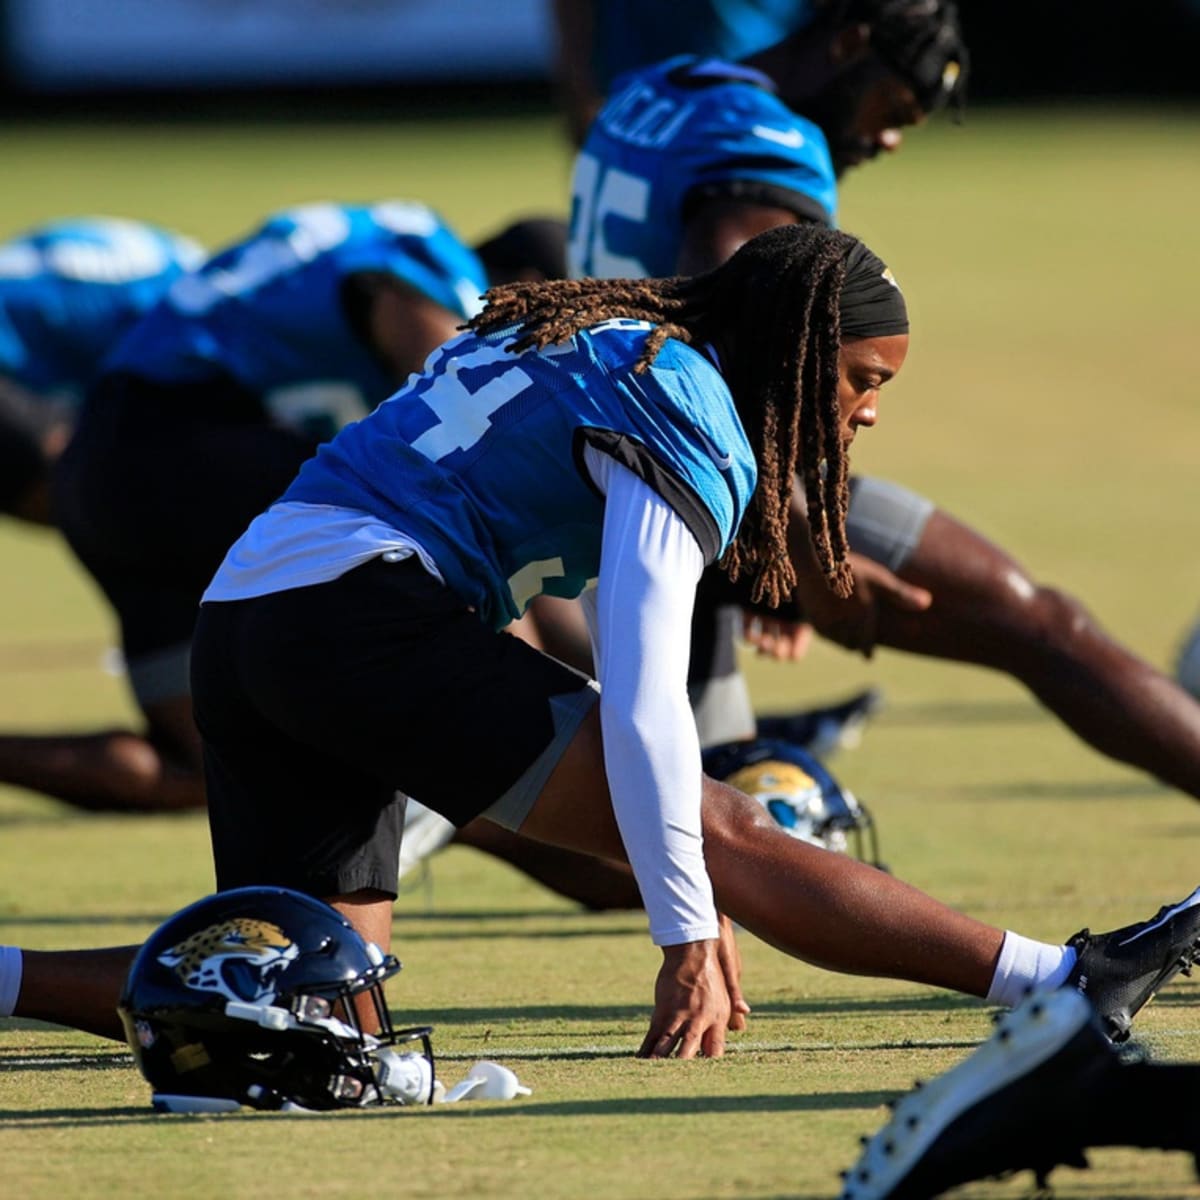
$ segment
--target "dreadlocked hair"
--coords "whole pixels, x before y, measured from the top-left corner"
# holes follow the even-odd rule
[[[744,518],[720,565],[733,580],[752,575],[752,599],[773,606],[792,595],[797,581],[788,551],[787,534],[794,476],[803,479],[813,549],[828,587],[841,598],[849,595],[853,585],[845,526],[848,503],[848,461],[841,435],[838,401],[839,305],[847,255],[856,241],[843,233],[808,223],[777,227],[750,240],[722,266],[701,276],[652,279],[585,279],[513,284],[489,290],[485,309],[467,324],[477,334],[513,329],[512,353],[564,342],[583,329],[617,317],[653,323],[635,370],[645,372],[669,337],[699,347],[719,335],[733,349],[721,368],[758,465],[758,483]]]

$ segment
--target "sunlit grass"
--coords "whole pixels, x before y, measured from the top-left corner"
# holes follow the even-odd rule
[[[396,944],[406,968],[389,992],[398,1019],[432,1022],[450,1083],[478,1056],[510,1064],[535,1091],[520,1102],[435,1112],[309,1118],[153,1118],[145,1087],[118,1046],[25,1022],[0,1030],[0,1194],[16,1196],[354,1196],[384,1190],[410,1197],[542,1195],[575,1199],[829,1196],[890,1095],[956,1061],[991,1028],[984,1007],[912,985],[828,976],[743,938],[752,1023],[722,1063],[642,1063],[631,1058],[648,1016],[656,957],[635,914],[586,916],[507,869],[454,849],[397,905]],[[943,122],[913,133],[903,153],[848,180],[841,219],[892,263],[914,307],[913,355],[885,396],[882,423],[855,447],[860,466],[920,489],[1010,547],[1038,575],[1079,594],[1122,639],[1163,667],[1200,600],[1196,528],[1200,422],[1194,367],[1199,123],[1187,113],[1047,111],[973,114],[963,129]],[[1005,677],[882,653],[871,664],[820,645],[801,668],[749,664],[757,698],[772,709],[880,683],[889,701],[862,748],[833,765],[877,815],[886,859],[896,872],[986,920],[1050,940],[1135,919],[1195,885],[1200,821],[1192,802],[1088,751]],[[0,233],[63,213],[104,211],[159,220],[212,242],[238,234],[271,208],[314,199],[414,196],[431,202],[471,237],[523,212],[564,210],[568,158],[550,117],[426,125],[46,127],[0,130]],[[17,790],[0,790],[0,939],[46,948],[131,941],[211,885],[204,820],[88,818]],[[121,678],[102,669],[113,621],[53,537],[0,529],[0,729],[82,728],[133,719]],[[1195,1195],[1192,1171],[1182,1156],[1097,1153],[1094,1172],[1056,1176],[1063,1197]],[[1138,1023],[1158,1058],[1194,1058],[1200,1015],[1195,986],[1173,985]],[[972,1186],[968,1196],[1019,1196],[1021,1184]]]

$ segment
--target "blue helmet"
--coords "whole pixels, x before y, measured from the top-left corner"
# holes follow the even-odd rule
[[[154,1090],[154,1106],[161,1111],[230,1111],[243,1105],[263,1109],[332,1109],[388,1102],[431,1102],[436,1085],[429,1027],[393,1030],[381,984],[400,969],[400,962],[363,939],[335,909],[313,898],[280,887],[247,887],[209,896],[176,913],[153,933],[134,959],[118,1008],[137,1065]],[[366,1033],[359,1020],[354,999],[365,993],[372,999],[380,1033]],[[397,1042],[421,1042],[423,1054],[401,1054],[390,1048]]]
[[[779,825],[796,838],[836,852],[848,852],[852,844],[855,856],[880,868],[877,833],[870,814],[848,789],[844,788],[812,753],[790,742],[769,737],[717,745],[704,752],[703,761],[705,773],[749,795],[763,805]]]

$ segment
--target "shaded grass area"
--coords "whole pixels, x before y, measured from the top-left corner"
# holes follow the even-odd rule
[[[656,959],[637,914],[584,915],[505,868],[452,849],[396,905],[396,945],[406,968],[388,991],[398,1021],[432,1021],[450,1083],[478,1056],[509,1063],[535,1091],[524,1101],[445,1110],[308,1117],[152,1117],[144,1086],[121,1047],[28,1021],[0,1029],[0,1193],[27,1196],[349,1196],[385,1188],[416,1198],[462,1194],[620,1200],[830,1196],[890,1096],[956,1062],[991,1030],[984,1006],[908,984],[827,976],[743,938],[752,1022],[721,1063],[643,1063],[630,1057],[644,1032]],[[1195,530],[1200,427],[1193,367],[1200,162],[1194,152],[1198,121],[1186,112],[1046,110],[972,114],[967,128],[938,124],[912,134],[904,152],[847,180],[842,223],[867,237],[892,264],[914,306],[913,356],[884,399],[882,424],[855,447],[859,466],[915,486],[1015,550],[1035,573],[1083,596],[1104,622],[1149,660],[1164,666],[1200,599]],[[869,663],[820,645],[800,669],[748,663],[761,706],[777,709],[879,683],[889,702],[861,748],[833,765],[879,820],[884,858],[903,877],[993,923],[1059,942],[1084,925],[1105,929],[1143,916],[1196,884],[1200,820],[1192,802],[1096,755],[1064,731],[1008,678],[884,653]],[[431,201],[471,237],[522,212],[564,209],[568,159],[550,117],[465,124],[307,127],[56,127],[0,129],[6,173],[0,232],[62,213],[108,211],[160,220],[211,241],[235,235],[272,207],[316,199],[412,195]],[[0,939],[44,949],[133,942],[212,884],[203,819],[89,818],[20,791],[0,789]],[[84,728],[134,719],[119,673],[111,673],[112,620],[54,537],[0,528],[0,729]],[[1056,1188],[1066,1198],[1200,1195],[1184,1158],[1105,1151],[1089,1173],[1059,1171]],[[1138,1028],[1156,1057],[1196,1059],[1200,991],[1181,980],[1141,1017]],[[1022,1196],[1029,1180],[971,1186],[964,1197]]]

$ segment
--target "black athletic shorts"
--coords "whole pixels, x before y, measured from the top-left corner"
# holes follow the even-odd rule
[[[494,632],[413,558],[397,563],[376,559],[326,583],[246,600],[204,604],[197,624],[192,657],[193,704],[204,745],[209,814],[218,888],[279,884],[324,897],[369,889],[395,894],[403,807],[395,792],[407,793],[460,826],[482,813],[517,827],[597,696],[591,680],[507,634]]]
[[[200,597],[226,552],[252,519],[279,497],[316,447],[317,441],[268,423],[258,399],[227,378],[171,388],[124,374],[105,377],[89,398],[75,435],[53,473],[55,516],[74,552],[102,589],[118,615],[131,684],[142,703],[187,694],[187,656]]]

